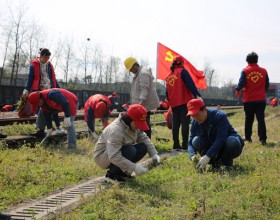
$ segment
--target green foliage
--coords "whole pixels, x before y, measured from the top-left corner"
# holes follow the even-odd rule
[[[0,189],[1,193],[0,198],[0,210],[6,209],[8,205],[19,203],[26,199],[33,199],[52,191],[55,191],[66,186],[98,174],[102,173],[102,171],[96,167],[92,158],[92,154],[93,146],[86,140],[82,140],[79,144],[80,148],[71,152],[64,146],[49,146],[46,148],[38,146],[34,148],[23,146],[22,148],[14,150],[8,149],[0,151]]]
[[[113,184],[105,189],[100,186],[100,193],[87,202],[70,213],[62,215],[60,219],[142,219],[166,220],[173,219],[217,219],[221,220],[246,219],[280,219],[280,195],[279,166],[280,162],[279,117],[278,109],[267,107],[266,117],[273,117],[266,121],[268,134],[268,146],[261,146],[258,141],[256,124],[253,128],[253,143],[246,144],[240,157],[234,159],[234,166],[229,169],[222,168],[214,171],[209,165],[206,171],[202,173],[196,171],[187,153],[171,158],[162,158],[162,163],[145,174],[123,184]],[[0,152],[0,210],[5,210],[8,206],[25,200],[32,199],[80,181],[105,172],[97,168],[93,161],[92,156],[94,146],[85,138],[78,142],[79,149],[69,152],[64,145],[32,148],[24,147],[16,150],[4,149]],[[159,152],[164,152],[172,149],[172,141],[171,130],[165,127],[154,126],[152,140]],[[241,108],[229,119],[239,133],[244,134],[244,113]],[[152,121],[162,121],[164,116],[157,116]],[[161,138],[170,139],[166,142],[161,140]]]

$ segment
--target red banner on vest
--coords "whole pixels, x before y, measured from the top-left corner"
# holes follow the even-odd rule
[[[165,79],[170,71],[170,67],[173,61],[173,58],[177,55],[181,55],[160,43],[158,43],[157,65],[157,79],[160,79],[165,80]],[[207,89],[207,85],[206,80],[204,74],[204,72],[196,69],[188,60],[184,58],[184,66],[185,68],[189,73],[198,89]]]

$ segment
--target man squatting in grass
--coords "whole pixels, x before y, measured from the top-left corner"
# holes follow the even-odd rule
[[[152,158],[155,163],[160,163],[160,158],[154,145],[144,131],[150,129],[146,121],[147,111],[141,104],[131,104],[129,107],[127,112],[121,113],[118,118],[111,123],[104,129],[95,146],[94,153],[94,160],[99,167],[103,169],[108,169],[106,176],[111,179],[119,181],[125,181],[126,178],[130,178],[133,170],[137,176],[147,172],[147,169],[141,165],[136,163],[139,161],[148,153]]]
[[[228,167],[233,165],[233,159],[237,157],[241,154],[244,144],[243,140],[234,129],[229,122],[227,117],[222,111],[215,109],[207,109],[205,104],[202,100],[198,99],[193,99],[188,102],[187,106],[188,110],[188,114],[192,117],[193,121],[192,121],[190,138],[188,146],[188,152],[191,159],[195,162],[197,159],[196,155],[197,151],[201,156],[195,168],[203,170],[209,162],[213,168],[217,168],[222,165]]]

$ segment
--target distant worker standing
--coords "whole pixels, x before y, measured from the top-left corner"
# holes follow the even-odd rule
[[[187,150],[189,133],[190,116],[187,115],[187,104],[191,99],[196,98],[201,96],[197,88],[188,71],[184,67],[184,59],[179,55],[175,56],[172,64],[170,68],[170,72],[166,79],[166,91],[169,104],[172,109],[173,120],[172,124],[173,146],[173,150]],[[179,131],[182,124],[181,132],[182,130],[182,145],[180,145],[179,138]]]
[[[100,94],[96,94],[92,96],[86,101],[84,108],[84,120],[87,124],[89,133],[89,138],[92,139],[95,144],[98,139],[98,136],[95,131],[95,119],[97,118],[101,118],[104,129],[109,123],[108,119],[110,111],[111,103],[108,97],[104,95]]]
[[[117,95],[117,94],[118,93],[114,92],[108,96],[109,99],[111,103],[110,110],[110,111],[114,111],[113,110],[118,108]]]
[[[47,136],[51,135],[52,131],[52,121],[51,114],[57,114],[60,112],[64,112],[64,125],[67,129],[68,148],[76,148],[76,133],[74,123],[75,117],[77,113],[78,99],[76,95],[67,90],[58,88],[49,89],[41,91],[33,92],[28,96],[28,100],[32,107],[32,111],[35,112],[39,106],[41,108],[43,116],[46,120],[48,130],[46,134]]]
[[[156,89],[153,82],[153,78],[151,70],[145,67],[140,66],[138,62],[135,58],[131,57],[128,57],[124,62],[124,64],[126,68],[129,72],[133,73],[134,75],[131,87],[130,98],[130,104],[138,104],[143,105],[146,109],[148,111],[146,120],[149,128],[149,130],[145,131],[149,138],[151,138],[151,130],[150,117],[151,113],[150,111],[158,108],[160,104],[158,95],[157,94]]]
[[[275,96],[275,98],[272,98],[270,101],[270,105],[273,107],[278,106],[278,100]]]
[[[245,114],[245,141],[252,142],[252,128],[254,120],[254,116],[256,116],[258,123],[258,132],[259,140],[262,145],[266,145],[267,141],[265,118],[266,98],[266,92],[269,87],[269,79],[267,71],[263,68],[258,65],[258,55],[254,52],[252,52],[247,55],[246,59],[248,66],[243,69],[236,89],[236,95],[238,99],[240,96],[240,91],[244,88],[243,98],[243,102]]]

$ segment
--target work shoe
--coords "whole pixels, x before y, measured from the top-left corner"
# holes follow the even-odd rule
[[[106,177],[112,180],[120,182],[125,182],[125,180],[122,176],[110,173],[108,170],[105,176]]]
[[[6,138],[8,136],[1,133],[0,134],[0,138]]]
[[[121,172],[120,175],[124,180],[130,180],[135,179],[135,177],[127,174],[123,172]]]
[[[64,134],[66,132],[64,130],[59,127],[57,127],[56,130],[56,134]]]
[[[38,130],[37,132],[29,134],[30,136],[37,137],[44,137],[45,135],[45,134],[44,130],[40,130],[42,129]]]
[[[252,139],[250,138],[243,138],[243,141],[246,142],[246,141],[250,143],[252,143]]]
[[[11,215],[7,213],[1,212],[0,213],[0,219],[3,220],[10,220],[11,219]]]
[[[181,146],[179,145],[174,144],[173,146],[173,150],[180,151],[182,150]]]

